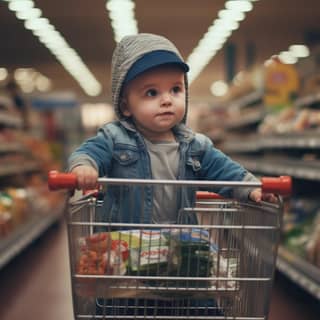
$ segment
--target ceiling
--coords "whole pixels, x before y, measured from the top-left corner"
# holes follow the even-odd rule
[[[254,62],[260,64],[271,55],[287,49],[290,44],[310,42],[310,34],[316,35],[320,33],[320,0],[261,0],[254,2],[254,9],[248,13],[245,20],[240,23],[240,28],[232,33],[228,41],[234,45],[235,51],[235,72],[242,70],[247,66],[247,49],[249,45],[254,46]],[[94,100],[109,100],[110,94],[110,63],[115,44],[113,33],[105,6],[105,0],[34,0],[35,4],[64,37],[71,47],[75,49],[88,67],[103,87],[103,93]],[[135,15],[138,22],[139,32],[148,32],[164,35],[174,42],[186,59],[217,16],[217,12],[224,7],[225,0],[163,0],[159,1],[141,0],[136,0]],[[6,67],[10,70],[19,67],[33,67],[52,80],[54,90],[71,90],[80,96],[85,94],[78,84],[31,32],[23,27],[23,21],[17,19],[14,13],[8,10],[7,3],[0,0],[0,67]],[[193,82],[190,88],[191,97],[207,99],[210,95],[209,88],[213,80],[226,79],[226,58],[224,46]]]

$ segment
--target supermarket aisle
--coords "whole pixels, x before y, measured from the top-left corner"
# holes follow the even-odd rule
[[[62,222],[49,229],[47,233],[40,239],[19,256],[0,272],[0,319],[3,320],[38,320],[42,319],[51,320],[65,320],[72,319],[72,312],[70,290],[70,285],[67,250],[67,239],[66,230]],[[272,302],[269,320],[319,320],[319,306],[317,302],[307,297],[294,287],[289,284],[283,277],[277,276],[275,286],[272,297]]]
[[[66,230],[63,223],[58,223],[50,228],[43,236],[28,248],[0,272],[0,320],[38,320],[42,319],[51,320],[73,319],[72,311],[70,290],[69,267],[68,263]]]

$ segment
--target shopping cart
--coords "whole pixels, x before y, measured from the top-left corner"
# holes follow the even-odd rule
[[[213,190],[224,187],[240,188],[247,187],[261,187],[265,191],[284,195],[289,193],[291,188],[290,176],[277,178],[262,178],[260,182],[187,181],[161,180],[132,180],[99,178],[99,190],[80,197],[74,196],[69,200],[67,217],[74,315],[75,319],[245,319],[258,320],[267,319],[282,218],[282,203],[279,196],[279,203],[243,203],[230,199],[217,199],[213,193],[198,190]],[[179,203],[176,221],[171,223],[153,223],[144,217],[146,209],[143,205],[152,192],[159,192],[166,187],[175,194]],[[76,177],[72,174],[52,172],[49,175],[49,187],[53,190],[65,188],[72,189],[76,188]],[[105,200],[109,196],[114,197],[119,209],[118,216],[114,216]],[[142,205],[137,207],[137,194]],[[166,202],[162,208],[166,210]],[[133,212],[138,208],[140,212]]]

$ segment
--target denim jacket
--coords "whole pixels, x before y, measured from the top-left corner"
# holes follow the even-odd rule
[[[89,139],[80,146],[69,158],[69,170],[79,165],[90,165],[96,168],[101,177],[133,179],[152,179],[150,159],[143,137],[135,128],[125,121],[114,121],[101,127],[96,136]],[[209,180],[232,181],[255,180],[254,176],[249,173],[241,166],[214,147],[210,139],[202,134],[193,132],[182,123],[173,129],[174,133],[179,144],[180,161],[177,180]],[[136,187],[131,194],[128,187],[124,186],[124,190],[114,186],[107,189],[101,221],[110,222],[151,223],[152,207],[152,187]],[[235,197],[246,201],[250,188],[233,189],[225,187],[213,190],[225,197]],[[179,197],[180,207],[191,205],[195,200],[195,193],[189,189],[185,192],[180,192]],[[189,218],[189,222],[195,223],[195,218]],[[128,193],[123,197],[124,192]]]

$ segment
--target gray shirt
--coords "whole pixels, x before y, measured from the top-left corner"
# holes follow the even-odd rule
[[[168,180],[176,180],[178,175],[179,161],[180,158],[179,153],[179,142],[169,142],[165,141],[161,142],[152,142],[145,139],[151,162],[151,170],[153,179],[159,180],[163,179]],[[152,217],[152,221],[155,223],[175,223],[177,220],[177,191],[175,186],[161,185],[156,185],[153,191],[154,203]]]

